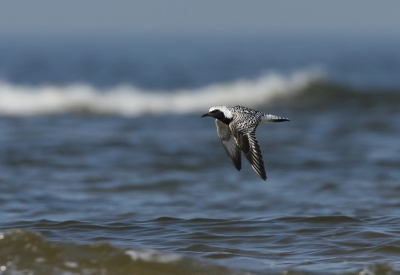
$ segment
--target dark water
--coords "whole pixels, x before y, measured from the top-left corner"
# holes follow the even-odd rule
[[[55,47],[37,60],[54,69],[24,72],[21,68],[37,55],[24,55],[24,49],[8,47],[21,67],[12,67],[3,54],[1,60],[4,81],[0,86],[0,218],[0,274],[397,274],[400,267],[400,93],[397,76],[400,69],[399,55],[392,50],[396,44],[359,44],[359,58],[350,59],[343,53],[357,47],[357,43],[335,44],[323,50],[313,43],[299,42],[302,46],[287,59],[285,50],[270,41],[275,49],[270,55],[261,44],[252,47],[243,42],[222,55],[223,43],[216,50],[209,44],[184,43],[169,47],[148,42],[153,47],[121,50],[93,45],[94,72],[82,66],[84,48],[72,48],[68,54],[77,56],[64,69],[57,53],[65,53]],[[222,148],[212,119],[199,117],[226,96],[241,104],[274,114],[290,118],[290,122],[262,125],[257,131],[269,180],[263,182],[245,161],[241,172],[236,171]],[[144,69],[133,73],[122,93],[114,93],[125,80],[97,75],[95,70],[109,72],[119,67],[117,57],[142,56]],[[182,77],[191,76],[186,83],[170,79],[171,66],[184,63]],[[325,68],[321,77],[306,69],[321,64]],[[121,111],[129,102],[129,108],[146,111],[128,113]],[[190,50],[203,57],[204,69],[200,70],[200,57],[191,57]],[[229,56],[237,66],[221,66]],[[294,71],[303,72],[298,82]],[[84,81],[86,89],[75,85]],[[271,73],[259,76],[272,69],[278,76]],[[162,112],[156,111],[159,106],[165,107]],[[82,99],[79,93],[90,96]],[[103,59],[106,52],[110,59]],[[152,71],[154,65],[159,71]]]
[[[89,83],[97,87],[112,87],[125,83],[154,90],[169,90],[179,88],[203,87],[210,84],[233,81],[237,79],[251,79],[265,72],[274,71],[281,73],[289,73],[311,67],[320,67],[326,72],[331,81],[342,82],[353,86],[400,87],[400,54],[399,49],[400,37],[329,37],[307,37],[300,36],[293,37],[211,38],[198,37],[184,38],[100,37],[39,37],[32,39],[9,37],[0,40],[0,79],[16,84],[37,85],[45,84],[66,85],[73,83]]]

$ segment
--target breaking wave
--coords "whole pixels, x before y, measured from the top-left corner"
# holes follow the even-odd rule
[[[100,242],[85,244],[80,244],[72,242],[60,242],[47,240],[37,232],[15,229],[0,233],[0,274],[18,275],[23,274],[39,274],[43,275],[58,274],[66,275],[79,274],[95,275],[126,274],[170,275],[175,274],[209,274],[220,275],[225,274],[239,275],[252,274],[266,274],[251,270],[240,270],[231,266],[220,265],[217,261],[210,261],[204,258],[196,258],[185,256],[180,254],[149,249],[119,247],[107,242]],[[367,266],[361,270],[354,269],[350,272],[342,273],[333,273],[326,269],[327,273],[352,275],[369,274],[398,274],[395,270],[395,266],[385,263],[376,263]],[[268,270],[268,274],[275,274],[312,275],[316,273],[290,268],[284,272],[272,269]],[[393,250],[393,245],[388,247]]]
[[[129,85],[122,85],[104,90],[85,84],[76,84],[64,86],[45,85],[39,86],[25,86],[6,83],[0,83],[0,115],[7,115],[16,116],[71,113],[112,114],[132,117],[147,113],[154,114],[177,113],[189,113],[207,110],[210,106],[232,104],[255,106],[266,104],[277,97],[283,97],[292,95],[317,81],[322,79],[323,74],[320,70],[311,69],[300,71],[287,75],[271,72],[253,80],[239,79],[231,82],[214,84],[201,88],[166,91],[158,90],[148,90]]]
[[[13,230],[4,234],[0,234],[0,274],[63,274],[67,275],[74,274],[102,274],[106,275],[111,274],[166,274],[234,274],[227,269],[212,265],[173,253],[162,252],[149,249],[126,249],[117,247],[109,243],[78,244],[74,243],[63,243],[53,242],[46,240],[39,234],[35,232],[19,230]]]

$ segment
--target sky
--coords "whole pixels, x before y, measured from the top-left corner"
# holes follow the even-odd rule
[[[0,0],[0,35],[17,35],[15,36],[56,34],[65,35],[83,35],[94,34],[107,35],[114,34],[133,35],[137,34],[154,35],[239,35],[300,34],[371,35],[399,35],[400,23],[400,0],[336,0],[332,1],[324,0],[218,0],[117,0],[113,1],[97,0]]]

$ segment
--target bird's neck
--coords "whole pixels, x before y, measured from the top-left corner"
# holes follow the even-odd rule
[[[220,121],[227,125],[229,125],[232,120],[232,118],[220,117],[222,118],[218,118]]]

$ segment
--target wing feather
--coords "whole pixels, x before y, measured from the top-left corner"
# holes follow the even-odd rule
[[[260,147],[257,139],[255,134],[257,126],[249,133],[243,133],[235,129],[235,124],[231,122],[229,126],[238,145],[246,157],[252,167],[259,176],[264,180],[268,179],[267,178],[265,170],[264,163]]]
[[[220,138],[223,146],[227,154],[238,171],[239,170],[241,169],[241,151],[237,144],[233,135],[228,125],[216,119],[216,124],[218,135]]]

